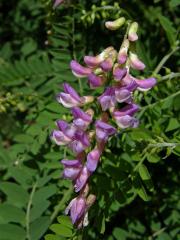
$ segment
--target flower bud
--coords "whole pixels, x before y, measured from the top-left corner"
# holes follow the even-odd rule
[[[128,34],[128,37],[129,41],[133,41],[131,42],[138,40],[137,29],[138,31],[138,23],[137,22],[133,22],[130,26]]]
[[[130,53],[130,64],[133,69],[139,70],[143,70],[145,68],[145,64],[140,60],[139,59],[137,55],[131,52]]]
[[[122,25],[123,27],[124,22],[125,24],[126,19],[123,17],[120,18],[114,21],[109,21],[105,22],[105,24],[106,28],[113,31],[119,29]]]
[[[118,54],[118,61],[120,64],[124,64],[125,63],[127,59],[127,55],[129,46],[129,41],[127,38],[122,44],[122,45]]]

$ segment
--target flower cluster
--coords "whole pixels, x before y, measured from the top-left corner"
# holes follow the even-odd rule
[[[133,116],[140,108],[133,102],[133,93],[136,89],[140,91],[146,91],[152,88],[156,83],[155,78],[142,79],[138,79],[131,75],[130,69],[143,70],[146,65],[139,59],[135,52],[131,50],[131,42],[138,40],[137,30],[138,26],[137,23],[132,23],[118,53],[111,45],[96,56],[85,56],[84,59],[86,66],[82,66],[75,60],[71,61],[70,66],[73,74],[79,78],[87,78],[90,88],[93,89],[104,86],[104,91],[99,97],[95,98],[91,96],[81,96],[67,83],[63,84],[64,92],[57,94],[57,101],[67,108],[70,108],[73,118],[71,123],[61,120],[56,121],[58,129],[53,131],[51,136],[57,145],[66,145],[70,148],[76,157],[72,160],[64,159],[60,162],[64,165],[63,177],[73,181],[75,192],[80,194],[72,200],[66,210],[66,214],[70,213],[72,221],[79,228],[88,224],[87,214],[89,207],[95,202],[95,195],[88,195],[89,190],[88,179],[96,169],[108,139],[118,131],[117,129],[134,128],[138,126],[138,120]],[[121,18],[117,21],[106,23],[106,27],[112,30],[117,29],[117,25],[120,26],[125,22],[124,18]],[[93,109],[88,106],[95,101],[99,104],[99,114],[95,119]]]

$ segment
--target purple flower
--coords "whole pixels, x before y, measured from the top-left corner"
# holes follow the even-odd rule
[[[103,61],[100,65],[100,67],[104,70],[102,71],[107,72],[111,71],[111,70],[113,66],[113,60],[111,58],[107,58],[107,59]]]
[[[69,124],[65,121],[61,120],[57,120],[56,123],[56,124],[60,131],[61,130],[65,136],[71,139],[74,137],[77,130],[72,124]]]
[[[69,212],[70,210],[70,216],[73,224],[78,223],[83,217],[84,219],[84,217],[86,210],[86,199],[82,196],[78,196],[80,197],[77,197],[71,200],[71,201],[65,211],[66,216]]]
[[[73,109],[72,107],[72,113],[74,117],[74,118],[73,122],[75,126],[79,129],[84,130],[86,130],[89,125],[90,124],[92,120],[92,116],[87,113],[86,113],[79,108],[78,107],[74,107]]]
[[[133,100],[132,99],[131,93],[127,88],[119,87],[120,88],[115,88],[115,95],[116,101],[120,103],[124,102],[129,103]]]
[[[141,80],[135,79],[137,86],[138,84],[137,88],[138,90],[143,91],[148,91],[150,89],[155,85],[156,85],[156,81],[157,82],[155,78],[149,78],[147,79]]]
[[[102,55],[97,55],[99,56],[86,56],[84,57],[84,61],[88,66],[89,67],[93,68],[98,66],[103,60],[104,62],[104,59]]]
[[[82,169],[75,182],[74,189],[75,187],[75,192],[79,192],[85,185],[90,175],[90,173],[87,167],[85,165]]]
[[[66,145],[71,142],[71,139],[65,135],[62,131],[57,130],[53,130],[50,137],[57,145]]]
[[[145,68],[145,64],[140,60],[139,59],[137,55],[131,52],[130,53],[130,59],[129,57],[130,61],[130,64],[133,69],[139,70],[143,70]]]
[[[129,127],[134,128],[138,126],[139,122],[136,118],[133,117],[133,114],[137,112],[139,108],[136,104],[132,104],[125,106],[125,107],[118,111],[114,111],[113,115],[117,124],[119,127],[125,129],[123,128],[127,128]]]
[[[127,68],[121,68],[116,66],[113,70],[113,75],[115,80],[118,81],[122,80],[122,78],[124,78],[127,73]]]
[[[69,147],[74,153],[78,154],[82,152],[88,147],[90,146],[89,138],[88,137],[86,133],[82,131],[76,131],[75,135],[73,139],[69,144],[69,146],[68,144]]]
[[[93,73],[92,72],[89,76],[88,74],[88,80],[91,88],[96,88],[102,86],[104,84],[105,80],[103,76],[98,76]]]
[[[110,87],[108,87],[103,94],[99,97],[98,98],[99,103],[100,103],[102,110],[105,111],[107,110],[115,107],[116,100],[115,97],[115,93],[114,88]]]
[[[114,116],[115,119],[118,126],[123,129],[130,127],[131,128],[136,128],[138,126],[139,122],[137,119],[131,116],[127,115],[121,117],[117,116]]]
[[[82,165],[80,161],[78,160],[62,160],[61,162],[64,166],[65,167],[63,173],[63,177],[68,179],[75,180],[79,174],[82,168]]]
[[[63,84],[64,92],[59,93],[56,98],[59,103],[60,103],[65,107],[69,108],[82,105],[84,101],[84,99],[80,97],[77,93],[69,84],[65,83]]]
[[[86,165],[88,169],[90,172],[94,172],[96,170],[97,166],[99,160],[101,155],[101,151],[97,148],[93,149],[89,154],[88,152]]]
[[[127,105],[121,109],[116,111],[114,111],[113,115],[116,116],[123,116],[128,115],[132,116],[133,115],[139,110],[139,106],[135,104],[131,104]]]
[[[77,62],[78,61],[72,60],[70,64],[70,65],[72,72],[76,77],[80,78],[87,77],[90,73],[91,75],[92,70],[90,68],[84,67]]]
[[[109,137],[110,136],[116,133],[116,129],[109,124],[106,123],[100,120],[97,120],[95,124],[96,130],[96,136],[98,141],[107,141]]]

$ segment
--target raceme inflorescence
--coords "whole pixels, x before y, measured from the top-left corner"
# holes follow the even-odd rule
[[[133,115],[138,111],[139,107],[134,103],[133,94],[134,90],[146,91],[152,88],[156,83],[156,78],[138,79],[131,75],[131,69],[142,71],[146,66],[138,57],[134,50],[134,42],[138,40],[137,30],[139,25],[135,22],[128,24],[127,30],[122,43],[118,52],[112,46],[108,47],[96,56],[85,56],[84,59],[86,66],[82,66],[75,60],[71,61],[70,66],[73,74],[78,78],[87,78],[90,89],[95,89],[99,87],[104,88],[103,92],[99,97],[89,96],[81,96],[67,83],[63,84],[64,91],[57,94],[57,101],[65,107],[70,109],[73,119],[71,123],[61,120],[56,120],[57,129],[52,132],[51,137],[57,145],[66,145],[72,151],[75,156],[73,160],[64,159],[60,162],[64,165],[63,177],[72,180],[75,192],[79,194],[71,201],[66,209],[65,213],[70,215],[73,224],[80,228],[88,225],[88,210],[95,201],[96,196],[89,193],[89,189],[88,180],[96,169],[105,148],[107,142],[109,138],[117,133],[121,129],[130,128],[134,128],[138,126],[139,122]],[[110,30],[116,30],[127,21],[122,17],[114,21],[109,21],[104,24]],[[99,108],[97,115],[97,105]]]

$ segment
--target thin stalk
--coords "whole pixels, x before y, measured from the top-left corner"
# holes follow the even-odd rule
[[[67,191],[66,191],[58,205],[55,207],[55,209],[50,218],[51,222],[53,222],[55,218],[56,218],[59,213],[60,210],[63,209],[64,205],[68,199],[69,199],[71,194],[72,194],[73,190],[72,184]]]
[[[158,81],[158,83],[165,82],[163,81],[167,80],[171,79],[169,80],[180,77],[180,73],[172,73],[174,72],[171,73],[167,75],[162,77],[160,81]]]
[[[75,8],[73,6],[73,13],[72,28],[72,38],[73,52],[73,58],[76,59],[75,44],[74,33],[75,35],[75,21],[74,16],[75,12]],[[79,86],[80,94],[83,95],[83,90],[82,83],[80,78],[78,78],[78,82]]]
[[[180,47],[177,47],[175,48],[168,54],[164,56],[158,65],[155,69],[152,75],[154,75],[158,73],[167,61],[179,48]]]
[[[26,214],[25,222],[26,226],[26,238],[29,240],[31,240],[30,231],[30,213],[33,199],[35,191],[36,191],[37,186],[37,182],[36,180],[35,184],[34,184],[31,192],[30,195],[27,207]]]

